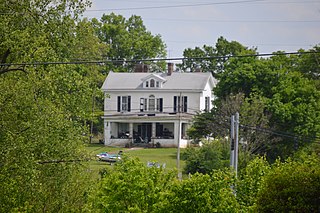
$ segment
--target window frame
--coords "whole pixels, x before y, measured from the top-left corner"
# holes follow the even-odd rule
[[[177,113],[184,112],[184,113],[188,112],[188,96],[174,96],[173,105],[173,111]]]
[[[131,96],[129,95],[125,96],[118,96],[117,99],[117,111],[120,112],[130,112],[131,110]]]

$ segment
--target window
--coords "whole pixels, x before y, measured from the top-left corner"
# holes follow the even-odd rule
[[[157,106],[156,110],[160,112],[163,112],[163,98],[157,98],[157,105],[155,106]]]
[[[147,80],[145,83],[146,88],[147,87],[149,87],[149,82]]]
[[[117,107],[117,111],[120,112],[130,112],[131,110],[131,96],[118,96]]]
[[[150,87],[155,87],[155,81],[156,80],[152,79],[150,81]]]
[[[148,109],[148,104],[147,106],[148,101],[147,103],[148,99],[146,97],[144,100],[144,110],[147,111]]]
[[[149,98],[149,102],[147,98],[140,98],[140,112],[147,111],[155,111],[162,112],[163,110],[163,98],[158,98],[156,99],[154,95],[150,95]]]
[[[173,108],[174,112],[187,112],[188,107],[187,104],[188,101],[186,100],[188,99],[187,96],[174,96],[174,103]]]
[[[156,83],[156,87],[159,88],[160,86],[160,82],[158,80]]]
[[[140,98],[140,112],[147,111],[148,109],[148,104],[147,106],[148,101],[147,103],[148,99],[146,98]]]
[[[210,108],[210,97],[206,96],[208,97],[205,97],[205,111],[208,112],[209,112]]]
[[[154,95],[150,95],[149,98],[149,111],[155,111],[155,96]]]

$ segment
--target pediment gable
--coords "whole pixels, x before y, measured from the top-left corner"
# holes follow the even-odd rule
[[[162,88],[163,84],[166,80],[166,79],[156,74],[153,73],[141,79],[143,82],[142,81],[143,88]]]
[[[147,81],[151,79],[153,79],[157,80],[161,82],[165,82],[166,80],[166,79],[156,74],[152,73],[151,74],[141,79],[143,82]]]

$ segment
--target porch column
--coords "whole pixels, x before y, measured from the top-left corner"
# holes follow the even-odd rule
[[[131,143],[133,143],[133,139],[134,141],[133,136],[133,123],[129,123],[129,139],[131,139]]]
[[[110,144],[111,132],[111,123],[106,120],[104,120],[104,145],[106,145]]]
[[[174,140],[177,147],[180,145],[181,137],[181,121],[177,120],[179,121],[175,121],[174,124]]]
[[[153,122],[152,125],[152,133],[151,138],[156,138],[156,123]]]

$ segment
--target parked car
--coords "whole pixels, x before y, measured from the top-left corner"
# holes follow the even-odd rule
[[[98,160],[107,162],[112,163],[116,162],[121,159],[121,155],[122,151],[118,151],[120,152],[117,154],[113,154],[105,152],[100,153],[96,155],[98,158]]]

